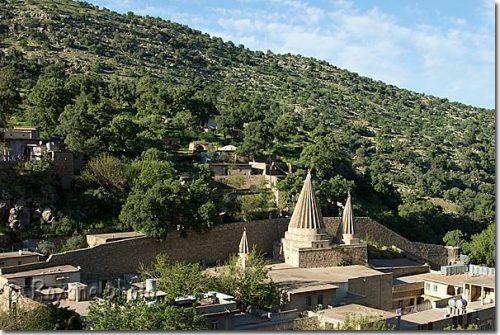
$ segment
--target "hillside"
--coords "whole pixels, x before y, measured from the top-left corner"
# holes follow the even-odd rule
[[[357,212],[375,217],[405,235],[439,242],[446,231],[459,228],[472,235],[494,221],[495,183],[494,111],[474,107],[402,89],[349,72],[323,61],[290,54],[276,55],[271,52],[252,51],[182,25],[156,18],[137,16],[131,13],[123,15],[88,4],[63,0],[51,1],[0,1],[1,66],[17,68],[23,104],[15,105],[9,122],[33,122],[34,96],[29,97],[48,65],[55,64],[63,70],[66,83],[76,74],[94,73],[105,80],[99,87],[106,87],[111,104],[115,102],[111,86],[119,82],[131,83],[135,88],[128,100],[124,99],[117,110],[134,116],[134,122],[144,126],[146,115],[160,114],[184,125],[182,117],[189,116],[187,127],[208,117],[217,117],[219,134],[211,140],[238,145],[242,155],[259,158],[277,157],[292,164],[299,174],[309,167],[315,168],[325,203],[342,199],[350,181],[357,197]],[[65,135],[69,148],[91,157],[95,155],[72,141],[64,130],[64,112],[77,103],[78,91],[67,101],[59,101],[58,112],[44,130],[48,134]],[[191,140],[205,137],[193,131],[186,133],[180,125],[177,130],[165,129],[166,133],[182,136],[184,146]],[[292,175],[280,186],[286,191],[297,187],[297,179]],[[244,128],[245,137],[243,141],[231,136],[231,130]],[[179,88],[183,108],[175,109],[175,88]],[[161,99],[162,87],[169,93],[173,100]],[[185,91],[199,98],[196,102],[186,100]],[[21,51],[22,55],[12,56],[13,49]],[[335,187],[343,191],[330,192]]]

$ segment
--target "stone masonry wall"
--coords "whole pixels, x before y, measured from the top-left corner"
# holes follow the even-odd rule
[[[108,279],[124,273],[135,273],[141,265],[148,265],[152,263],[157,254],[164,253],[173,261],[198,262],[203,261],[209,264],[227,260],[230,255],[237,253],[239,243],[244,227],[247,227],[247,235],[250,247],[254,244],[259,251],[271,253],[273,249],[273,242],[281,239],[286,231],[289,219],[273,219],[220,225],[207,232],[201,233],[190,232],[186,238],[182,238],[178,232],[172,232],[162,241],[141,237],[117,241],[93,247],[52,255],[46,262],[42,262],[2,268],[2,273],[11,273],[15,272],[67,264],[81,267],[81,276],[83,280],[96,279]],[[362,239],[368,239],[386,245],[394,245],[418,259],[426,261],[435,268],[449,263],[450,257],[455,257],[454,253],[442,246],[430,244],[411,242],[369,218],[355,218],[355,230]],[[326,231],[331,235],[336,236],[340,226],[341,218],[325,218]]]
[[[347,246],[343,245],[336,245],[329,249],[317,249],[299,250],[299,267],[304,268],[337,266],[344,261],[354,265],[367,265],[367,248],[365,243],[360,245],[351,245]]]
[[[368,306],[384,310],[390,310],[392,307],[392,274],[388,273],[374,276],[370,276],[358,278],[348,278],[348,288],[349,292],[363,296],[366,296],[365,301]]]
[[[200,233],[190,232],[186,238],[182,238],[178,232],[172,232],[162,241],[141,237],[107,243],[93,247],[53,255],[45,262],[27,264],[23,266],[8,267],[2,268],[2,274],[66,264],[81,266],[81,276],[82,280],[113,278],[121,274],[137,272],[141,265],[150,265],[158,254],[165,253],[171,261],[199,262],[214,263],[227,260],[231,254],[236,254],[244,228],[247,227],[247,236],[250,248],[255,246],[257,250],[264,252],[272,252],[273,242],[283,236],[288,224],[288,219],[276,219],[218,225],[208,232]]]
[[[378,271],[386,273],[392,273],[394,278],[405,276],[420,274],[428,273],[430,268],[429,265],[419,265],[415,266],[411,266],[389,267],[376,267],[375,269]]]
[[[356,217],[354,221],[354,226],[355,232],[359,237],[365,241],[371,241],[389,246],[393,245],[403,250],[407,254],[408,258],[412,258],[420,261],[427,262],[434,269],[439,269],[441,265],[446,265],[455,261],[458,257],[458,250],[440,245],[417,242],[413,242],[405,238],[379,223],[370,218],[362,217]],[[325,218],[325,225],[328,233],[338,238],[340,232],[339,228],[341,223],[341,217]]]

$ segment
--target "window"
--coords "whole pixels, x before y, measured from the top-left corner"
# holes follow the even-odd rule
[[[11,304],[11,312],[15,313],[17,309],[17,302],[15,301],[14,300]]]
[[[319,294],[317,300],[318,302],[318,306],[319,304],[323,305],[323,296],[321,293],[320,296]]]
[[[426,290],[430,290],[430,283],[425,283],[425,288]]]
[[[436,292],[438,291],[438,285],[437,284],[433,284],[433,291]]]
[[[31,287],[32,285],[32,277],[25,277],[25,287]]]
[[[214,330],[218,330],[218,320],[215,320],[211,322],[211,329]]]
[[[311,301],[311,296],[307,296],[306,299],[306,306],[311,306],[312,302]]]
[[[410,301],[410,306],[413,306],[414,304],[414,298],[411,298]]]

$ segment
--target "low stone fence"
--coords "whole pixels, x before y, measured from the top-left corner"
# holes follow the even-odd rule
[[[393,273],[393,278],[397,278],[399,277],[419,274],[428,273],[429,271],[430,266],[428,265],[419,265],[415,266],[407,266],[385,267],[373,267],[378,271],[380,271],[386,273]]]
[[[145,237],[140,237],[111,242],[87,248],[52,255],[44,262],[35,263],[3,268],[2,273],[10,273],[66,264],[81,267],[81,276],[82,280],[113,278],[124,273],[135,273],[142,266],[150,265],[158,254],[166,254],[171,261],[198,262],[209,264],[226,261],[230,255],[237,253],[243,229],[247,227],[247,236],[250,247],[255,246],[258,251],[271,254],[273,250],[273,243],[283,237],[288,225],[289,218],[265,220],[224,224],[216,226],[206,232],[198,233],[190,231],[184,239],[177,231],[169,233],[163,241]],[[362,239],[367,239],[385,245],[394,245],[419,259],[429,263],[433,267],[438,268],[449,263],[449,249],[443,246],[409,241],[371,218],[355,218],[355,230]],[[325,218],[325,225],[328,233],[336,237],[339,232],[341,217]]]

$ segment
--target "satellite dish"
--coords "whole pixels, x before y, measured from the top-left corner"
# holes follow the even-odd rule
[[[452,308],[456,307],[456,303],[454,299],[452,298],[448,300],[448,305],[451,309]]]

